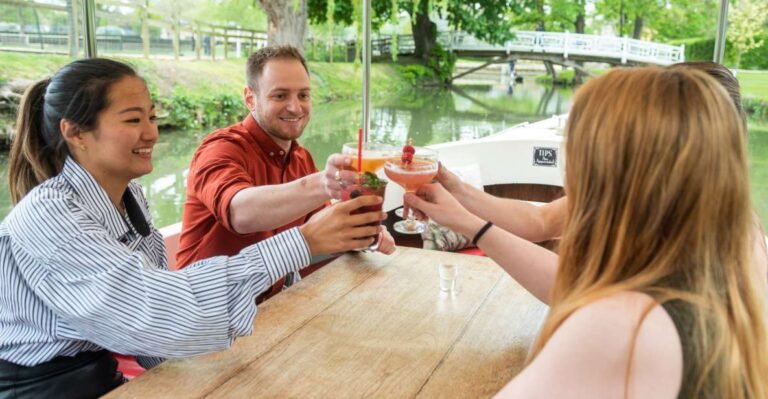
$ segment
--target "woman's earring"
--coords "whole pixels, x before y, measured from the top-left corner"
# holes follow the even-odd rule
[[[86,146],[84,144],[80,144],[80,148],[83,152],[84,151],[86,150]]]

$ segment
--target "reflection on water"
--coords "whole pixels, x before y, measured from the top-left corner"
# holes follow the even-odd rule
[[[419,89],[391,98],[372,100],[370,140],[401,145],[411,138],[415,145],[424,145],[483,137],[523,122],[531,122],[568,111],[572,94],[570,89],[550,89],[534,84],[518,85],[513,93],[509,93],[506,85],[459,86],[450,90],[431,90]],[[301,141],[312,153],[319,168],[323,166],[328,155],[339,151],[344,143],[356,140],[358,129],[362,122],[362,113],[359,100],[318,105],[313,108],[313,116]]]
[[[459,86],[451,90],[432,90],[420,89],[389,98],[380,98],[372,100],[371,121],[371,140],[400,145],[411,138],[416,146],[483,137],[523,122],[532,122],[553,115],[567,112],[571,103],[572,89],[550,89],[530,83],[515,86],[514,92],[510,93],[506,85]],[[154,150],[154,169],[152,173],[139,179],[145,190],[156,227],[180,222],[185,194],[185,187],[188,165],[193,153],[207,131],[193,132],[163,132]],[[362,117],[360,101],[339,101],[314,106],[312,118],[300,142],[311,151],[318,167],[323,169],[327,156],[340,150],[344,143],[356,140]],[[768,130],[764,125],[756,135],[757,127],[751,129],[750,145],[753,163],[753,185],[757,207],[765,221],[768,213],[768,180],[764,179],[763,166],[768,166]],[[0,217],[4,217],[11,208],[7,180],[7,153],[0,153]]]

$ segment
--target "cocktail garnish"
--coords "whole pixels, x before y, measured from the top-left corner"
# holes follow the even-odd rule
[[[373,190],[378,190],[382,183],[376,174],[368,171],[364,174],[361,185],[363,187],[369,187],[375,189]]]
[[[413,160],[413,155],[415,154],[408,152],[403,152],[401,159],[402,163],[406,165],[410,164]]]
[[[408,139],[408,143],[407,144],[403,146],[402,152],[401,161],[403,164],[408,165],[412,163],[414,155],[416,151],[412,144],[412,139]]]

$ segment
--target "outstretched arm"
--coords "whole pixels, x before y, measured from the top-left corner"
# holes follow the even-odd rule
[[[470,212],[485,220],[491,221],[497,226],[523,239],[534,242],[539,242],[559,238],[562,233],[567,207],[567,199],[564,197],[542,206],[537,206],[524,201],[496,197],[460,180],[457,176],[441,165],[438,175],[438,181]]]
[[[517,281],[541,301],[548,303],[549,293],[556,276],[558,264],[558,255],[539,246],[516,236],[500,228],[494,226],[489,229],[477,243],[480,248],[503,268]],[[411,193],[406,194],[405,200],[411,206],[424,213],[438,223],[468,237],[474,237],[485,224],[485,220],[467,210],[439,184],[429,184],[419,189],[418,196]]]
[[[248,187],[237,192],[232,198],[229,208],[229,216],[232,227],[235,231],[241,234],[272,230],[287,224],[310,213],[332,198],[339,198],[341,188],[336,178],[336,172],[348,174],[353,172],[341,170],[350,165],[351,159],[334,153],[329,157],[324,171],[317,172],[288,183],[273,185]]]
[[[487,220],[521,238],[534,242],[539,242],[559,238],[562,233],[567,205],[567,201],[565,197],[541,206],[537,206],[524,201],[496,197],[461,181],[456,175],[441,165],[436,179],[468,210],[483,220]]]

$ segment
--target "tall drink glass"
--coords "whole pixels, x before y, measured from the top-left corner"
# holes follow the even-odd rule
[[[341,182],[342,189],[341,200],[345,201],[356,198],[362,195],[377,195],[384,198],[388,181],[384,179],[379,179],[374,173],[368,172],[363,173],[359,173],[357,177],[353,183]],[[375,205],[365,206],[351,212],[351,215],[370,212],[382,212],[383,201]],[[375,240],[367,249],[374,250],[378,249],[379,241],[378,242],[379,235],[371,237]],[[380,225],[382,222],[375,222],[367,225],[373,226]]]
[[[438,168],[438,155],[437,151],[431,149],[420,147],[415,147],[415,152],[410,162],[406,162],[400,157],[391,157],[386,160],[384,166],[385,173],[390,180],[401,186],[408,192],[415,192],[423,185],[431,182],[437,174]],[[407,219],[394,224],[394,229],[399,232],[405,234],[410,234],[421,233],[426,230],[426,225],[416,220],[412,211],[407,215]]]

